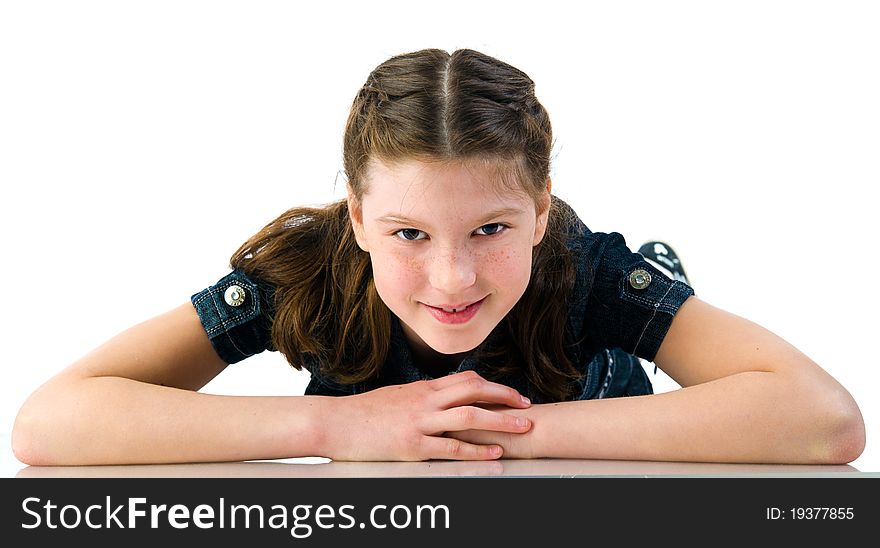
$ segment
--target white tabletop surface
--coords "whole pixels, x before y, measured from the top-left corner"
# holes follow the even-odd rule
[[[371,462],[334,462],[326,458],[314,457],[228,463],[207,463],[163,465],[91,466],[65,467],[32,467],[19,462],[11,452],[8,433],[0,436],[4,448],[0,453],[0,477],[32,478],[37,477],[300,477],[428,477],[455,476],[480,477],[495,476],[518,477],[574,477],[595,476],[612,477],[685,476],[739,477],[744,476],[847,476],[858,477],[867,476],[880,477],[880,472],[867,472],[850,465],[783,465],[591,460],[550,459],[481,461]]]

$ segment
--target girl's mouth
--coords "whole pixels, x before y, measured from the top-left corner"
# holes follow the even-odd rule
[[[484,298],[464,307],[452,307],[448,308],[425,305],[434,318],[445,324],[462,324],[467,322],[475,316],[485,299]]]

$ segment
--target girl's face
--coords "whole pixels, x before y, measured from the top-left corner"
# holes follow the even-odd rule
[[[498,191],[490,170],[456,163],[427,163],[415,160],[389,165],[374,160],[368,169],[365,194],[359,205],[349,191],[349,210],[359,247],[370,253],[373,274],[378,294],[398,319],[411,344],[422,355],[431,354],[430,349],[443,354],[455,354],[469,351],[479,346],[522,296],[529,282],[533,247],[539,243],[544,234],[549,203],[549,191],[539,213],[534,202],[525,192]]]

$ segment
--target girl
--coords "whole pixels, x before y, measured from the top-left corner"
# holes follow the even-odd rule
[[[223,461],[318,456],[339,460],[489,459],[539,457],[774,463],[846,463],[858,458],[866,443],[862,416],[850,393],[809,358],[768,330],[698,299],[669,249],[659,245],[658,265],[629,249],[620,233],[592,233],[566,204],[550,193],[551,124],[526,73],[474,50],[443,51],[431,49],[393,57],[374,69],[354,100],[343,137],[348,198],[321,208],[293,208],[270,223],[232,254],[231,272],[178,307],[124,331],[50,379],[25,402],[14,425],[13,446],[18,459],[33,465]],[[281,352],[292,366],[312,373],[306,394],[295,397],[212,396],[197,391],[227,366],[267,349]],[[683,388],[655,395],[639,359],[653,361]],[[656,268],[666,258],[670,276]]]

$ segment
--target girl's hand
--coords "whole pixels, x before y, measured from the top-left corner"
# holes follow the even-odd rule
[[[431,380],[384,387],[358,395],[326,399],[328,407],[327,418],[319,434],[322,456],[337,460],[372,461],[413,461],[433,459],[472,460],[499,459],[503,451],[496,440],[485,444],[468,442],[443,435],[451,432],[472,431],[520,434],[529,430],[531,423],[527,418],[517,423],[517,416],[482,407],[478,403],[499,404],[498,409],[526,409],[531,404],[512,388],[485,380],[472,370]]]

